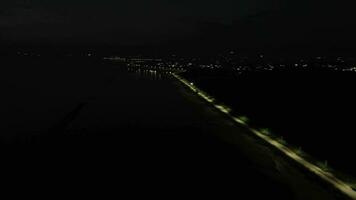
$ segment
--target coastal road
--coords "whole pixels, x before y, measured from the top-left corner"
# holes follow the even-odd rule
[[[312,163],[308,161],[301,156],[290,148],[265,134],[255,129],[250,127],[242,120],[237,117],[233,116],[229,114],[229,108],[222,105],[218,105],[214,103],[214,98],[209,96],[205,94],[199,89],[194,86],[194,84],[176,74],[172,74],[176,79],[188,88],[199,96],[213,107],[214,107],[220,112],[224,114],[233,121],[234,121],[239,125],[247,128],[249,131],[280,151],[285,155],[293,160],[302,166],[306,169],[313,173],[327,183],[331,185],[336,189],[346,196],[352,199],[356,199],[356,191],[349,185],[336,177],[330,172],[324,170]]]

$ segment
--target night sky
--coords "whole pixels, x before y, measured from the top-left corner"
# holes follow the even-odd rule
[[[352,46],[355,42],[354,20],[356,16],[352,10],[353,6],[345,1],[271,0],[221,0],[217,1],[195,0],[123,0],[119,1],[109,0],[53,0],[49,1],[41,0],[2,0],[0,4],[0,43],[11,44],[17,43],[46,44],[75,44],[134,45],[181,43],[188,44],[196,43],[198,45],[209,43],[213,46],[225,45],[256,46],[295,45],[301,43],[318,45],[326,42],[327,45]]]

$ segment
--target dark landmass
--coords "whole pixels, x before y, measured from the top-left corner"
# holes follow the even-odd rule
[[[353,117],[356,108],[354,104],[356,99],[352,91],[355,84],[355,78],[356,74],[352,72],[339,72],[318,69],[316,70],[293,70],[289,71],[285,70],[266,72],[248,72],[235,76],[230,73],[223,72],[211,74],[210,72],[189,72],[184,75],[198,84],[197,85],[222,102],[232,107],[234,112],[239,115],[244,115],[248,116],[254,126],[262,128],[268,128],[277,135],[281,136],[288,142],[298,147],[299,145],[306,152],[321,160],[327,160],[331,166],[346,172],[355,176],[355,164],[350,160],[353,156],[354,149],[353,140],[355,129]]]

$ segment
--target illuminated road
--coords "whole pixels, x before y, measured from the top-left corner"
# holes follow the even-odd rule
[[[291,149],[265,134],[259,131],[248,126],[242,118],[232,116],[229,113],[231,110],[227,107],[223,105],[218,105],[214,103],[214,99],[194,86],[194,84],[188,81],[176,74],[173,74],[174,77],[206,101],[211,104],[217,109],[231,118],[232,120],[240,125],[247,127],[251,132],[271,145],[279,150],[284,154],[310,171],[321,178],[321,179],[325,181],[333,186],[341,192],[352,199],[356,199],[356,192],[346,183],[339,179],[329,172],[326,171],[308,161],[299,155]]]

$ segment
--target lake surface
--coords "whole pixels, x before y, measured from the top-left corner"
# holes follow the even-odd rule
[[[41,164],[68,171],[80,169],[79,173],[89,173],[91,177],[110,177],[123,184],[124,190],[148,193],[152,195],[163,195],[162,190],[168,191],[168,196],[187,195],[192,192],[199,196],[228,195],[248,196],[252,199],[264,197],[276,199],[294,199],[293,194],[288,187],[264,174],[233,145],[219,139],[217,127],[223,127],[224,123],[219,121],[219,114],[206,114],[204,104],[189,94],[175,81],[163,74],[147,72],[127,72],[125,66],[99,63],[60,61],[53,63],[53,61],[34,61],[30,64],[22,61],[1,69],[2,92],[3,96],[2,113],[1,140],[3,146],[8,146],[8,156],[25,162],[18,166],[28,166],[24,163]]]

